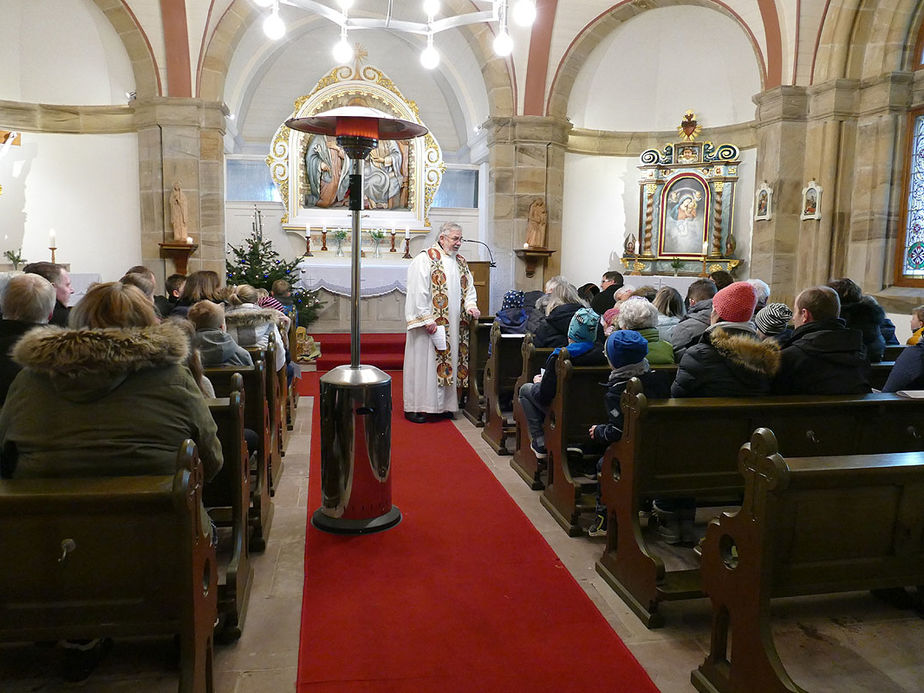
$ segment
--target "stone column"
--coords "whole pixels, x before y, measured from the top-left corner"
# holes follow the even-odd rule
[[[541,289],[547,278],[559,273],[561,263],[562,213],[564,158],[571,125],[567,120],[551,117],[520,116],[509,118],[492,118],[485,123],[489,153],[490,177],[488,183],[488,214],[491,221],[489,240],[495,250],[498,266],[492,279],[492,307],[499,304],[503,291],[514,287],[525,290]],[[556,250],[544,267],[540,262],[533,277],[527,279],[525,263],[514,255],[514,250],[524,247],[529,207],[537,197],[545,200],[547,211],[546,247]]]
[[[169,208],[169,198],[175,181],[180,180],[189,205],[189,221],[187,233],[200,247],[190,259],[188,271],[213,270],[223,277],[225,269],[224,200],[224,165],[223,142],[225,122],[220,104],[197,99],[156,97],[135,102],[139,145],[140,191],[143,263],[154,270],[161,285],[164,277],[175,271],[172,261],[161,259],[159,243],[173,239]]]
[[[774,192],[771,220],[755,222],[753,227],[750,276],[763,279],[771,286],[774,300],[791,301],[796,290],[796,278],[800,244],[800,224],[801,192],[805,182],[803,168],[805,153],[805,122],[807,106],[807,98],[804,88],[783,86],[756,95],[754,100],[757,105],[757,185],[766,180]]]

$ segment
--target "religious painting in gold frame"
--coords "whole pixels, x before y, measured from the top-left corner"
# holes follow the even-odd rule
[[[299,230],[336,224],[347,217],[347,191],[349,160],[336,144],[336,138],[316,135],[291,130],[283,124],[277,130],[266,162],[285,206],[282,222],[286,230]],[[364,163],[364,202],[363,227],[419,229],[429,227],[429,210],[445,169],[440,147],[431,132],[424,137],[406,141],[382,141]],[[398,88],[383,72],[369,65],[361,65],[361,58],[353,67],[339,66],[322,78],[311,92],[295,101],[293,112],[285,119],[306,117],[342,106],[361,105],[377,109],[399,118],[423,124],[416,102],[405,98]]]
[[[692,172],[678,174],[665,183],[661,199],[658,255],[664,256],[694,258],[707,255],[711,195],[708,182],[701,176]]]

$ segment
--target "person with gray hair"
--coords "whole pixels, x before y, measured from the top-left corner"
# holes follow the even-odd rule
[[[746,281],[754,287],[757,298],[757,304],[755,310],[755,315],[766,306],[770,295],[770,288],[768,284],[762,280],[757,278],[751,278]]]
[[[55,288],[48,280],[36,274],[23,274],[12,277],[6,285],[0,298],[0,310],[3,316],[0,322],[0,407],[5,400],[7,392],[13,380],[21,367],[13,361],[9,354],[12,347],[25,333],[37,326],[47,324],[55,306],[56,296]]]
[[[576,287],[560,274],[551,278],[546,284],[546,291],[550,297],[546,305],[546,317],[540,322],[535,331],[532,343],[538,348],[555,348],[568,346],[568,330],[572,318],[577,311],[588,305],[579,297]]]
[[[467,389],[469,376],[468,343],[471,321],[480,318],[474,281],[466,261],[458,252],[463,236],[460,224],[448,222],[441,226],[436,244],[417,254],[409,265],[405,309],[407,329],[404,363],[403,397],[405,417],[413,423],[426,423],[429,416],[453,418],[458,406],[458,395]]]
[[[619,329],[637,331],[648,343],[647,359],[651,365],[674,363],[673,348],[670,343],[661,339],[657,328],[659,312],[655,306],[645,298],[640,296],[634,296],[624,301],[621,305],[617,318]]]

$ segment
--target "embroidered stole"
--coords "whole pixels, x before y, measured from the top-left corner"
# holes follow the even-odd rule
[[[431,293],[433,310],[436,325],[444,325],[447,333],[447,349],[436,351],[436,373],[439,386],[448,387],[453,384],[452,353],[452,345],[449,339],[449,301],[447,279],[442,267],[442,254],[439,248],[432,247],[426,251],[431,262]],[[461,255],[456,254],[455,259],[458,264],[461,288],[460,304],[459,349],[455,379],[457,388],[467,388],[469,373],[469,345],[470,317],[465,308],[465,297],[471,276],[467,263]]]

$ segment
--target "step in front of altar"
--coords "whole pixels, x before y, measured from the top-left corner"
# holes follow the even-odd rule
[[[360,333],[360,363],[377,367],[383,370],[402,370],[403,364],[406,333]],[[320,333],[311,329],[310,334],[320,346],[322,354],[316,363],[318,372],[325,372],[337,366],[350,363],[350,333]]]

